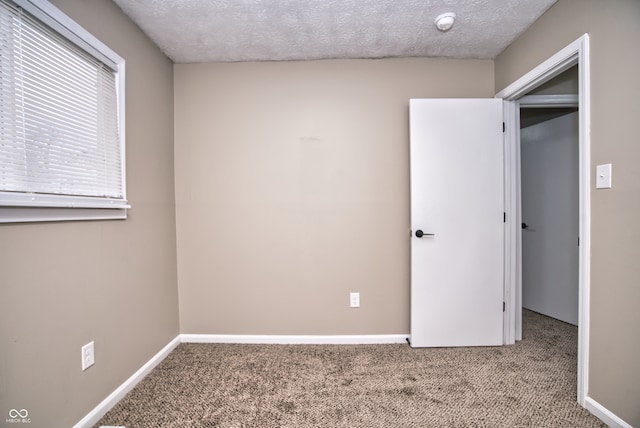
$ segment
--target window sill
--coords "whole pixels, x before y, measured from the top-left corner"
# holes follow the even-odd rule
[[[100,220],[114,220],[127,218],[127,208],[112,209],[98,208],[59,208],[37,207],[14,207],[0,206],[0,223],[46,222],[67,221]]]

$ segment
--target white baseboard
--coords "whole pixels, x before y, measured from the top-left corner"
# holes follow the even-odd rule
[[[75,428],[93,427],[99,420],[103,416],[120,400],[130,391],[180,343],[180,334],[155,355],[105,399],[73,427]]]
[[[405,334],[377,335],[233,335],[187,334],[180,334],[181,343],[219,343],[252,344],[394,344],[405,343],[409,335]]]
[[[629,424],[627,423],[612,412],[603,406],[592,398],[587,396],[585,399],[585,408],[591,413],[602,421],[610,427],[615,428],[634,428]]]

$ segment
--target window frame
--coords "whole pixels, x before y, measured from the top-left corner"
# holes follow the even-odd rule
[[[131,208],[127,200],[126,180],[125,85],[125,60],[65,14],[47,1],[37,0],[9,0],[32,15],[59,35],[108,66],[115,72],[119,142],[121,169],[122,198],[108,198],[15,192],[0,192],[0,223],[89,220],[127,219],[127,210]]]

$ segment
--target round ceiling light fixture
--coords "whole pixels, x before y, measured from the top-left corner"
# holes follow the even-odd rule
[[[453,27],[456,18],[456,14],[452,12],[444,13],[437,16],[434,22],[438,30],[444,32],[449,31]]]

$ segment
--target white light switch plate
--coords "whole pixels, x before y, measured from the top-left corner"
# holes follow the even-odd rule
[[[612,187],[612,164],[604,164],[596,166],[596,189],[604,189]]]

